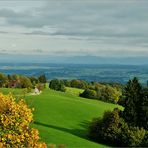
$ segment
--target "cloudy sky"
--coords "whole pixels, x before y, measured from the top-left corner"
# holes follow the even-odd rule
[[[2,0],[0,2],[0,55],[7,54],[37,55],[62,56],[77,56],[86,55],[112,57],[143,56],[148,56],[148,4],[147,0],[84,0],[71,0],[73,1],[65,0],[34,0],[32,1],[26,0],[6,1]]]

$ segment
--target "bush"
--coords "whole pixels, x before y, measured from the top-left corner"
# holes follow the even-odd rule
[[[95,90],[86,89],[86,91],[85,89],[83,93],[79,93],[81,94],[78,96],[91,99],[96,99],[97,98],[97,94]]]
[[[110,86],[109,85],[107,86],[102,85],[102,87],[100,84],[96,85],[95,83],[94,87],[90,87],[86,89],[85,90],[84,92],[80,94],[80,97],[88,98],[92,99],[96,99],[101,100],[105,102],[116,103],[118,102],[121,95],[122,94],[121,91],[117,90],[117,89]]]
[[[108,85],[104,87],[103,87],[100,89],[101,93],[100,100],[107,102],[113,103],[117,103],[118,102],[120,97],[122,94],[120,91],[115,88]]]
[[[138,147],[142,145],[142,142],[145,136],[145,132],[146,132],[143,128],[135,127],[130,126],[128,131],[125,132],[127,132],[126,135],[127,133],[126,137],[127,135],[126,140],[127,141],[126,145],[133,147],[137,146],[135,147],[139,146]]]
[[[45,148],[46,146],[46,144],[42,142],[39,142],[39,134],[37,130],[29,127],[31,122],[33,121],[33,117],[32,110],[28,108],[28,107],[23,100],[21,100],[17,103],[16,103],[14,98],[10,95],[4,96],[6,95],[0,94],[0,147],[36,147]]]
[[[85,89],[87,85],[85,81],[79,80],[71,80],[71,84],[70,82],[71,87],[78,88]]]
[[[114,109],[114,111],[113,112],[109,111],[105,112],[104,115],[102,119],[101,118],[93,119],[93,120],[90,125],[89,128],[89,137],[94,140],[98,142],[102,142],[102,141],[107,143],[109,144],[113,144],[115,140],[117,144],[118,143],[118,139],[120,131],[120,128],[118,128],[120,120],[119,113],[120,111],[118,109]]]
[[[64,85],[62,80],[54,79],[55,80],[51,80],[49,84],[49,88],[52,89],[59,91],[65,92],[66,90],[65,86]]]

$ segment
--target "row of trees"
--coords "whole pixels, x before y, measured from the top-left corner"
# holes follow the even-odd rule
[[[6,75],[2,73],[0,73],[0,87],[15,88],[32,88],[36,86],[36,85],[40,83],[42,84],[46,83],[46,79],[45,75],[42,75],[38,77],[32,77],[34,76],[30,77],[24,76],[15,74],[11,75]]]
[[[83,89],[87,88],[87,82],[80,80],[62,80],[55,79],[51,80],[49,84],[49,88],[59,91],[65,92],[66,91],[66,87],[71,87]]]
[[[85,89],[83,93],[80,94],[80,98],[81,97],[92,99],[96,99],[101,100],[105,102],[115,103],[119,103],[118,102],[122,94],[120,89],[119,91],[116,87],[113,87],[109,85],[101,85],[101,83],[99,87],[95,87],[95,89],[91,88],[89,88]]]
[[[123,92],[124,100],[124,110],[122,111],[118,109],[114,109],[113,111],[109,111],[105,112],[103,118],[97,118],[92,121],[89,128],[89,137],[93,140],[97,141],[98,142],[102,142],[107,143],[113,146],[133,146],[131,147],[144,146],[144,147],[148,146],[148,90],[147,88],[143,88],[138,81],[137,78],[133,78],[135,79],[129,81],[126,86]]]
[[[80,80],[63,80],[53,79],[55,80],[51,80],[49,84],[49,88],[59,91],[65,92],[66,91],[66,87],[73,87],[83,89],[85,90],[78,96],[91,99],[95,99],[102,100],[102,101],[114,103],[118,103],[119,100],[122,94],[121,87],[120,85],[110,84],[103,84],[95,82],[88,83],[88,82]]]

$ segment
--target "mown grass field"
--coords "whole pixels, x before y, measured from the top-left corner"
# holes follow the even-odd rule
[[[69,148],[78,148],[76,147],[85,148],[90,148],[107,147],[104,145],[95,143],[87,139],[88,126],[89,122],[95,117],[101,117],[106,110],[111,110],[118,106],[113,104],[105,103],[100,101],[87,99],[78,97],[78,90],[71,88],[70,87],[70,92],[68,89],[66,93],[54,91],[49,89],[45,89],[42,93],[42,94],[35,96],[29,96],[25,97],[25,99],[29,106],[35,108],[34,115],[34,122],[32,126],[38,129],[42,140],[49,144],[51,143],[56,144],[64,144]],[[0,91],[7,93],[12,90],[7,90],[0,89]],[[76,92],[71,94],[72,89]]]

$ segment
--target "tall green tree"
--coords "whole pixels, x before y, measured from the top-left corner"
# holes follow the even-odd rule
[[[125,98],[125,108],[123,112],[123,114],[125,121],[132,125],[137,126],[139,122],[138,119],[139,121],[138,115],[139,117],[139,112],[141,111],[139,106],[141,101],[142,101],[143,97],[142,92],[142,87],[138,81],[139,80],[135,77],[133,80],[129,80],[129,82],[128,82],[126,87],[125,88],[124,94]]]

